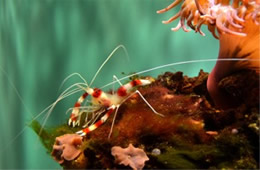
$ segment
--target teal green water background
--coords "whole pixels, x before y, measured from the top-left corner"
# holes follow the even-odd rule
[[[156,14],[156,11],[169,5],[172,1],[168,0],[0,0],[0,141],[1,145],[0,152],[0,169],[6,168],[25,169],[40,169],[59,168],[60,166],[47,154],[34,133],[27,125],[36,115],[53,102],[61,92],[74,83],[82,81],[75,76],[71,79],[59,90],[60,85],[67,75],[75,72],[80,73],[89,83],[101,64],[115,47],[123,43],[129,53],[129,61],[123,49],[119,49],[102,70],[92,86],[99,87],[112,81],[112,76],[115,75],[120,78],[127,74],[140,71],[164,64],[182,61],[201,59],[217,58],[218,46],[218,41],[213,38],[210,33],[205,30],[207,36],[203,37],[193,31],[187,33],[183,31],[173,32],[169,29],[177,25],[177,20],[173,24],[165,25],[160,22],[176,13],[178,9],[172,10],[164,14]],[[156,76],[166,71],[183,71],[186,75],[196,76],[201,68],[208,72],[215,66],[213,61],[169,67],[144,74]],[[64,113],[73,106],[80,93],[68,97],[56,106],[46,125],[52,125],[64,123],[70,117]],[[38,120],[42,121],[43,115]]]

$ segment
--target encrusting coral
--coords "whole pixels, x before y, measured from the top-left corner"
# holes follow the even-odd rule
[[[143,168],[145,164],[145,161],[148,161],[149,159],[143,149],[135,148],[132,144],[128,144],[130,145],[126,148],[121,148],[120,146],[116,146],[112,147],[111,152],[111,154],[115,157],[116,161],[117,162],[126,166],[128,166],[128,165],[135,170],[139,170]]]
[[[63,160],[71,161],[78,157],[81,152],[80,147],[82,144],[82,137],[78,135],[74,134],[65,134],[65,135],[57,137],[55,140],[55,144],[53,146],[53,150],[51,154],[56,161],[61,164],[65,161]]]

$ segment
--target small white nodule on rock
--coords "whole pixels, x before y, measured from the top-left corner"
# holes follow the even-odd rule
[[[238,129],[234,128],[231,130],[232,134],[237,134],[238,133]]]
[[[121,148],[120,146],[116,146],[112,147],[111,152],[111,153],[115,158],[118,163],[119,161],[119,164],[122,164],[126,166],[129,166],[135,170],[140,170],[144,167],[145,163],[145,161],[148,161],[149,159],[143,149],[135,148],[132,144],[128,144],[130,145],[126,148]]]
[[[160,149],[156,148],[152,150],[152,155],[153,155],[157,156],[161,154],[161,153]]]

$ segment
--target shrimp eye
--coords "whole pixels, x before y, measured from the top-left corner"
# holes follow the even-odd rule
[[[98,98],[101,94],[102,92],[103,91],[97,88],[95,88],[93,94],[91,95],[95,98]]]

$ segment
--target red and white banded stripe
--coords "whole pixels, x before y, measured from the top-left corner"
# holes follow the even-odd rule
[[[106,108],[104,117],[103,115],[100,120],[86,128],[83,129],[77,132],[76,133],[82,136],[84,136],[88,133],[94,130],[100,126],[105,122],[115,109],[119,107],[123,100],[124,101],[131,93],[133,88],[137,86],[142,86],[147,85],[151,83],[151,81],[143,79],[136,79],[118,88],[117,93],[113,94],[109,94],[104,92],[100,89],[96,88],[92,89],[93,88],[87,88],[85,93],[81,96],[75,104],[70,118],[69,121],[69,125],[73,124],[73,128],[75,125],[79,125],[80,121],[80,107],[85,98],[89,95],[91,95],[94,103],[93,103],[94,105],[97,100],[99,106],[100,105]]]
[[[94,124],[89,126],[89,127],[83,129],[77,132],[75,132],[81,136],[84,136],[90,132],[94,130],[100,126],[105,122],[115,109],[116,107],[117,106],[113,105],[106,110],[106,114],[105,115],[101,117],[101,119]]]
[[[129,95],[129,92],[130,94],[132,88],[138,86],[143,85],[141,86],[146,85],[147,85],[151,83],[151,81],[143,79],[135,79],[137,80],[132,80],[132,81],[120,87],[117,91],[117,95],[121,97],[125,97],[125,96]]]
[[[71,114],[70,117],[68,124],[71,125],[71,123],[73,123],[73,127],[78,124],[78,126],[80,122],[79,122],[78,118],[80,110],[80,107],[82,103],[88,95],[89,94],[85,92],[78,100],[75,104]]]

